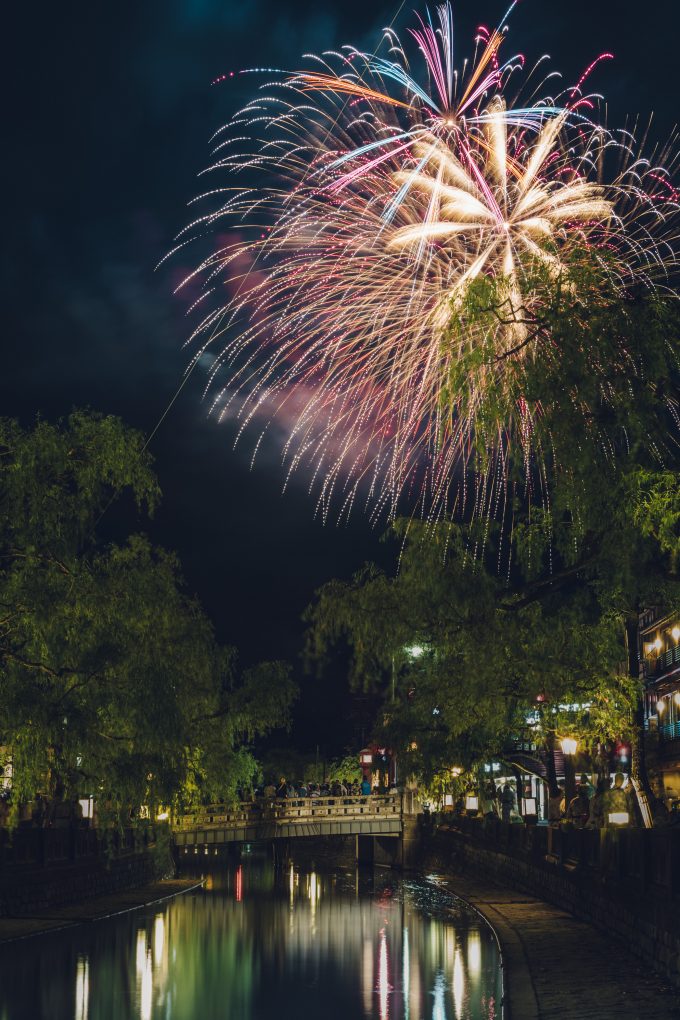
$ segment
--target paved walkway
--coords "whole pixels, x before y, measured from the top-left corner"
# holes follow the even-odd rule
[[[190,890],[201,884],[194,879],[165,879],[140,888],[106,896],[97,897],[74,905],[64,906],[47,911],[42,916],[12,917],[0,917],[0,943],[28,937],[102,919],[152,904]]]
[[[618,942],[561,910],[533,897],[461,875],[445,877],[445,886],[480,910],[493,925],[501,942],[506,966],[506,998],[510,1020],[672,1020],[680,1017],[680,995],[660,976],[623,948]]]

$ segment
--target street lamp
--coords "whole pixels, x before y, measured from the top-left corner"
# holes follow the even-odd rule
[[[578,747],[578,742],[575,738],[565,737],[561,741],[561,748],[565,756],[572,757],[576,754]]]
[[[421,657],[424,653],[425,649],[423,646],[416,644],[409,646],[407,646],[405,650],[412,659],[416,659]]]

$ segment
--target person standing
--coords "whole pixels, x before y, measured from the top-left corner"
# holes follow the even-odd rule
[[[480,798],[480,808],[482,816],[486,818],[489,817],[493,818],[497,816],[497,808],[496,791],[493,782],[491,782],[482,787]]]
[[[588,799],[591,801],[595,793],[595,789],[587,775],[588,774],[582,773],[580,777],[580,784],[586,788]]]
[[[627,791],[623,788],[624,780],[624,774],[617,772],[614,778],[614,785],[605,792],[604,797],[604,820],[605,826],[617,825],[620,826],[622,822],[611,822],[610,815],[628,815],[628,823],[630,823],[630,805]]]
[[[286,799],[288,792],[288,785],[286,781],[285,777],[282,776],[277,787],[276,792],[276,799]]]
[[[565,804],[565,791],[564,786],[560,784],[553,789],[549,794],[548,805],[548,820],[550,825],[558,825],[564,816]]]
[[[608,789],[608,783],[606,779],[600,778],[597,783],[597,787],[595,793],[590,802],[590,809],[588,823],[588,827],[597,828],[603,828],[605,825],[605,816],[604,812],[605,804],[605,795]]]
[[[590,813],[590,802],[589,800],[587,786],[579,783],[576,796],[570,801],[567,813],[567,819],[572,822],[578,828],[584,828],[589,819]]]
[[[513,790],[509,782],[506,782],[501,793],[501,815],[503,823],[509,823],[511,819],[511,815],[515,807],[515,798]]]

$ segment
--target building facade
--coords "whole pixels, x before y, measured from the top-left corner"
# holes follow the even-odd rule
[[[665,615],[659,610],[651,609],[640,615],[639,638],[639,658],[644,689],[645,744],[647,767],[650,779],[657,793],[670,809],[680,809],[680,613]]]

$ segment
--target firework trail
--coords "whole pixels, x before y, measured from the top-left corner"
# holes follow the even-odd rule
[[[636,157],[630,132],[612,133],[597,123],[598,98],[583,91],[593,69],[611,54],[598,56],[576,85],[551,95],[559,76],[545,72],[543,59],[527,75],[522,56],[500,59],[512,7],[496,30],[479,29],[474,56],[460,71],[455,66],[453,11],[447,3],[418,21],[404,44],[392,29],[385,30],[384,58],[348,47],[310,59],[312,69],[277,76],[215,136],[214,161],[206,172],[220,184],[197,198],[211,207],[180,234],[178,249],[207,236],[219,240],[181,286],[202,288],[194,307],[209,308],[191,336],[196,361],[210,348],[214,355],[208,386],[215,414],[238,421],[237,440],[248,428],[262,436],[273,423],[285,430],[284,461],[287,477],[304,463],[311,472],[311,487],[325,516],[333,498],[348,513],[360,491],[374,515],[418,512],[431,519],[458,509],[488,512],[504,489],[506,450],[517,441],[530,457],[533,414],[516,383],[528,359],[535,358],[544,338],[533,327],[547,286],[573,286],[575,264],[595,267],[620,293],[632,284],[654,287],[677,262],[670,233],[679,200],[662,156]],[[489,395],[516,394],[511,415],[491,433],[481,423]],[[470,302],[482,293],[494,304],[493,324],[470,315]],[[484,470],[475,467],[481,432],[489,456]]]

